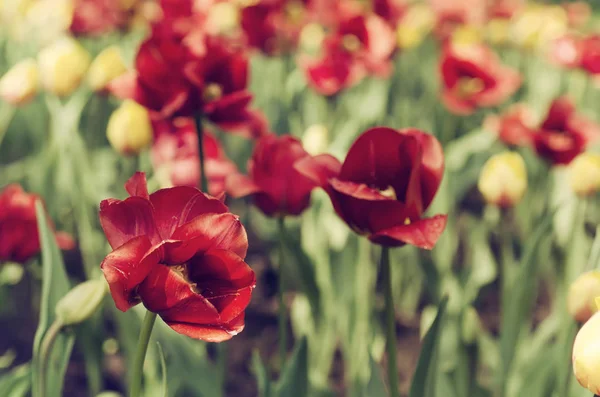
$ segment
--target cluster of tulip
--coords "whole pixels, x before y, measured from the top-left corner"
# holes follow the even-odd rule
[[[600,186],[600,119],[591,106],[600,96],[600,29],[592,5],[582,1],[552,5],[509,0],[0,0],[0,99],[0,325],[21,317],[39,318],[32,351],[24,355],[18,338],[11,338],[0,360],[0,396],[41,396],[80,395],[68,361],[81,360],[85,365],[88,396],[128,389],[130,397],[161,395],[366,396],[545,396],[551,391],[560,397],[600,394],[599,314],[594,314],[600,301],[600,212],[594,205]],[[160,347],[148,349],[154,328]],[[250,365],[257,381],[244,379]],[[573,373],[584,389],[569,381]],[[273,330],[278,347],[270,347]]]

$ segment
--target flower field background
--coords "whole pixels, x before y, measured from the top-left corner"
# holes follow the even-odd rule
[[[600,206],[600,5],[592,1],[534,2],[520,0],[0,0],[0,397],[116,396],[411,397],[590,397],[600,394]]]

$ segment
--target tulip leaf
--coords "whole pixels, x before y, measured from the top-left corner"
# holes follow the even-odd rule
[[[298,343],[291,357],[287,362],[283,369],[276,388],[276,395],[280,397],[303,397],[308,395],[309,386],[308,375],[308,346],[306,337],[303,337]]]
[[[168,393],[167,372],[167,368],[164,351],[163,350],[161,345],[160,342],[157,342],[157,348],[160,361],[161,372],[162,386],[162,393],[161,393],[163,397],[168,397]]]
[[[306,295],[310,303],[312,315],[315,320],[315,324],[319,323],[322,311],[321,306],[321,297],[319,287],[317,281],[315,267],[310,259],[299,243],[293,241],[284,225],[282,219],[280,229],[282,242],[285,244],[285,252],[291,255],[285,255],[286,259],[293,259],[296,265],[296,268],[303,293]]]
[[[271,392],[271,385],[267,370],[258,351],[254,349],[252,357],[252,370],[256,378],[260,397],[270,397],[272,393]]]
[[[20,397],[24,397],[28,395],[31,387],[31,368],[29,364],[25,364],[12,369],[11,371],[0,376],[0,396]]]
[[[38,326],[34,339],[32,365],[33,397],[40,396],[39,380],[42,375],[40,371],[40,348],[42,340],[51,325],[56,320],[55,309],[58,302],[70,289],[70,283],[68,279],[63,260],[52,230],[49,226],[43,206],[39,200],[36,204],[36,211],[39,235],[42,254],[42,280],[40,314]],[[50,397],[62,397],[62,388],[65,373],[74,342],[74,335],[61,332],[57,337],[48,361],[46,380],[47,389],[44,395]]]
[[[441,323],[448,303],[448,298],[444,297],[440,303],[436,317],[424,338],[422,348],[413,379],[410,390],[409,397],[434,397],[434,393],[436,381],[437,369],[437,359],[442,333]]]

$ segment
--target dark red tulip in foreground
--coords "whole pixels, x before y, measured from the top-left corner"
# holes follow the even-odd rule
[[[125,185],[130,197],[124,200],[110,199],[102,201],[100,208],[100,220],[106,236],[113,250],[104,260],[101,266],[117,308],[124,311],[141,302],[148,310],[158,314],[175,331],[193,338],[214,342],[220,342],[229,339],[244,329],[244,311],[250,300],[255,284],[255,274],[244,261],[248,246],[246,233],[237,216],[233,215],[221,201],[191,187],[181,186],[159,190],[149,195],[147,190],[145,174],[138,172]]]

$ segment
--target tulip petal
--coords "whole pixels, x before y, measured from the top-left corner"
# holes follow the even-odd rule
[[[211,249],[224,249],[233,252],[241,258],[246,256],[248,246],[248,242],[246,232],[238,217],[230,213],[224,213],[220,214],[209,214],[198,217],[176,229],[170,240],[166,241],[164,248],[165,261],[170,264],[184,263],[198,253],[206,252]]]
[[[150,195],[150,201],[154,207],[154,215],[156,226],[161,237],[165,240],[169,239],[175,230],[180,226],[190,221],[201,214],[216,213],[222,213],[227,212],[227,207],[220,201],[201,192],[195,188],[184,186],[179,186],[171,188],[159,190]]]
[[[137,236],[144,235],[148,237],[152,243],[158,243],[160,240],[154,220],[152,204],[146,199],[135,196],[122,201],[113,199],[103,200],[100,204],[100,222],[109,243],[113,249],[115,249]]]
[[[294,163],[294,168],[300,173],[310,179],[320,187],[325,187],[327,184],[329,179],[338,176],[342,166],[339,160],[332,156],[327,154],[319,155],[313,157],[306,157]]]
[[[136,288],[146,277],[158,263],[159,257],[156,250],[151,250],[151,241],[145,236],[140,236],[132,239],[115,250],[105,257],[101,265],[101,268],[108,283],[114,301],[117,308],[122,311],[125,311],[139,303],[139,298],[134,292]]]
[[[431,250],[435,245],[445,228],[447,221],[447,215],[437,215],[431,218],[420,219],[409,224],[397,226],[387,229],[382,230],[368,237],[373,243],[389,246],[397,246],[405,244],[409,244],[424,249]]]
[[[257,193],[261,191],[260,187],[256,184],[248,177],[242,174],[237,173],[227,177],[226,182],[226,192],[234,198],[239,198],[243,197]]]
[[[125,188],[128,193],[133,197],[135,196],[144,198],[149,200],[149,195],[148,193],[146,177],[144,172],[136,172],[125,184]]]
[[[227,341],[243,330],[244,326],[243,319],[243,315],[241,316],[241,327],[238,320],[234,327],[228,328],[226,324],[222,326],[214,325],[207,325],[173,322],[166,322],[175,332],[192,338],[215,343]]]
[[[166,323],[179,322],[204,325],[218,324],[220,320],[219,314],[215,307],[204,297],[194,290],[194,285],[184,278],[185,277],[173,268],[164,265],[154,266],[154,268],[139,287],[138,292],[144,305],[147,309],[160,315]]]

